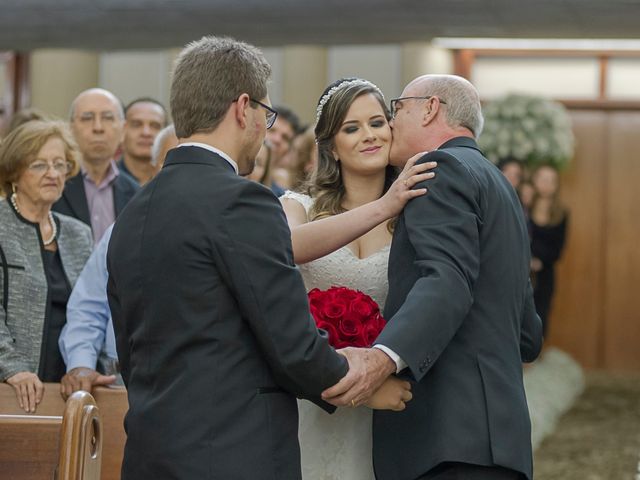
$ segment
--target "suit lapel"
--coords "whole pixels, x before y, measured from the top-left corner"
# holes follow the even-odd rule
[[[115,178],[113,185],[113,192],[115,212],[116,217],[117,217],[126,204],[131,195],[126,195],[125,191],[127,186],[123,178],[120,178],[122,174]]]
[[[69,204],[69,207],[75,217],[87,224],[91,226],[90,216],[82,175],[80,172],[79,174],[67,180],[63,193],[63,196]]]

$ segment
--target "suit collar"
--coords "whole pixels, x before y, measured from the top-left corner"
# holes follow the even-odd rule
[[[470,137],[461,136],[457,137],[451,139],[447,141],[438,148],[438,150],[447,148],[458,147],[463,147],[472,148],[480,151],[479,147],[474,139]]]
[[[170,165],[183,164],[201,164],[224,169],[236,173],[236,171],[232,164],[219,153],[209,149],[201,148],[197,146],[183,146],[183,147],[172,149],[168,153],[162,169]]]
[[[192,147],[196,147],[204,149],[209,151],[220,156],[226,160],[233,168],[237,175],[239,171],[237,163],[225,152],[211,145],[198,142],[188,142],[180,145],[176,148]]]

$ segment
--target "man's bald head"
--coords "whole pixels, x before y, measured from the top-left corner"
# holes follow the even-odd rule
[[[83,157],[83,162],[94,165],[103,165],[113,159],[123,137],[124,117],[122,103],[112,92],[99,88],[93,88],[84,91],[77,96],[72,103],[70,110],[70,125]]]
[[[124,109],[121,101],[111,92],[105,89],[99,88],[91,88],[82,92],[72,101],[70,109],[70,121],[73,121],[76,109],[76,106],[78,102],[86,101],[87,98],[91,100],[91,99],[102,96],[108,99],[113,103],[114,107],[118,112],[121,118],[124,119]]]

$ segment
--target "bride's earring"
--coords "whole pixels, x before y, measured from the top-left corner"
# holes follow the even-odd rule
[[[17,190],[17,185],[14,183],[12,183],[12,193],[15,194],[16,194]]]

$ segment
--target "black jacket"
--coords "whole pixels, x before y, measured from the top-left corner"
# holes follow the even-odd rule
[[[519,471],[532,478],[532,459],[529,416],[522,378],[522,361],[533,361],[539,353],[542,341],[540,321],[534,309],[529,278],[529,245],[525,220],[518,198],[502,174],[485,158],[471,138],[457,137],[424,156],[421,161],[438,161],[436,177],[428,182],[428,194],[413,200],[407,205],[396,226],[389,261],[389,292],[384,313],[389,322],[377,341],[395,351],[409,366],[402,374],[413,381],[413,399],[401,413],[378,411],[374,412],[374,465],[378,480],[414,480],[442,462],[460,462],[487,466],[496,465]]]
[[[200,147],[183,147],[170,151],[161,172],[136,195],[116,222],[108,251],[108,292],[123,379],[127,385],[130,409],[126,417],[127,440],[123,465],[123,479],[299,479],[301,475],[297,432],[298,422],[296,396],[317,398],[324,389],[336,383],[347,371],[346,361],[329,346],[326,338],[319,335],[308,309],[307,295],[300,274],[293,261],[289,229],[278,200],[267,188],[238,176],[225,159]]]
[[[91,222],[89,208],[85,191],[82,173],[79,173],[66,181],[62,197],[53,205],[52,210],[78,219],[91,227]],[[115,179],[112,187],[116,218],[132,197],[138,192],[140,188],[136,181],[129,175],[122,171]]]

